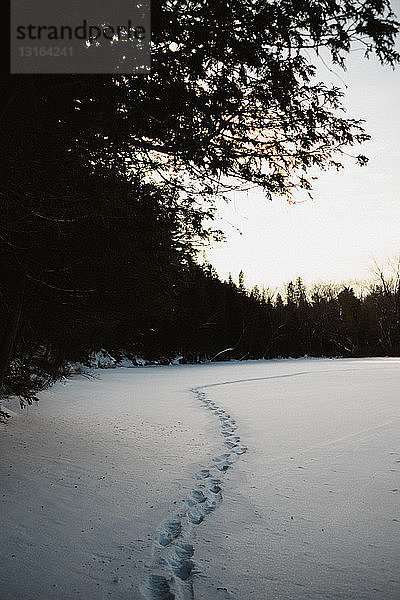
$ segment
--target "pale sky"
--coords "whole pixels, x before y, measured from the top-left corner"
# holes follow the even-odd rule
[[[274,287],[300,276],[308,283],[319,280],[338,281],[369,278],[371,266],[375,258],[379,263],[400,254],[400,67],[395,71],[388,67],[382,67],[376,59],[362,60],[359,51],[350,55],[347,72],[334,68],[338,76],[333,75],[321,64],[321,77],[343,88],[343,80],[348,86],[344,102],[349,117],[366,119],[366,131],[372,135],[372,140],[355,148],[354,153],[367,155],[370,159],[367,167],[358,167],[350,158],[343,172],[321,172],[313,192],[314,200],[291,205],[280,199],[269,201],[257,190],[244,194],[237,194],[229,205],[221,202],[219,211],[220,219],[215,224],[227,234],[228,242],[216,245],[206,252],[207,258],[215,267],[221,277],[226,278],[230,271],[235,281],[241,268],[244,272],[246,285],[251,288],[254,284]],[[393,3],[399,16],[400,0]]]

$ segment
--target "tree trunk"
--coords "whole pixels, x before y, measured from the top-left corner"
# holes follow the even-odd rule
[[[20,325],[27,277],[26,269],[22,274],[19,274],[19,280],[16,284],[12,298],[10,298],[10,303],[12,307],[9,312],[9,316],[5,331],[0,348],[0,393],[4,393],[5,380],[12,357]]]

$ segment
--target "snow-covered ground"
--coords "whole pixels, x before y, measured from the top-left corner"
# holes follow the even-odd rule
[[[41,395],[40,403],[19,413],[0,429],[1,477],[0,600],[138,599],[157,600],[268,600],[398,600],[400,596],[399,560],[400,554],[400,359],[312,360],[307,359],[125,369],[97,372],[95,381],[80,376]]]

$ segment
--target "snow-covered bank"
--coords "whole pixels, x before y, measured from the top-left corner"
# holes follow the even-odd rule
[[[98,600],[105,598],[185,598],[286,599],[325,598],[395,600],[400,596],[398,570],[400,513],[399,509],[400,435],[398,429],[399,418],[400,360],[394,359],[268,361],[122,369],[99,373],[94,382],[80,377],[43,394],[38,406],[28,407],[1,430],[1,482],[0,596],[2,600],[65,600],[82,597]]]

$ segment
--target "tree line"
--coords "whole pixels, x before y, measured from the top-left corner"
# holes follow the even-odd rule
[[[231,278],[226,282],[220,281],[210,265],[201,270],[192,271],[191,286],[181,298],[177,317],[171,328],[157,330],[160,339],[164,336],[168,343],[164,348],[165,354],[177,352],[186,360],[193,361],[200,360],[249,359],[312,356],[317,357],[398,356],[400,352],[400,281],[398,268],[390,277],[380,270],[378,280],[368,285],[358,295],[350,285],[326,284],[316,284],[307,290],[300,277],[288,283],[284,292],[273,294],[256,286],[247,291],[242,272],[239,276],[239,284],[234,283]]]

